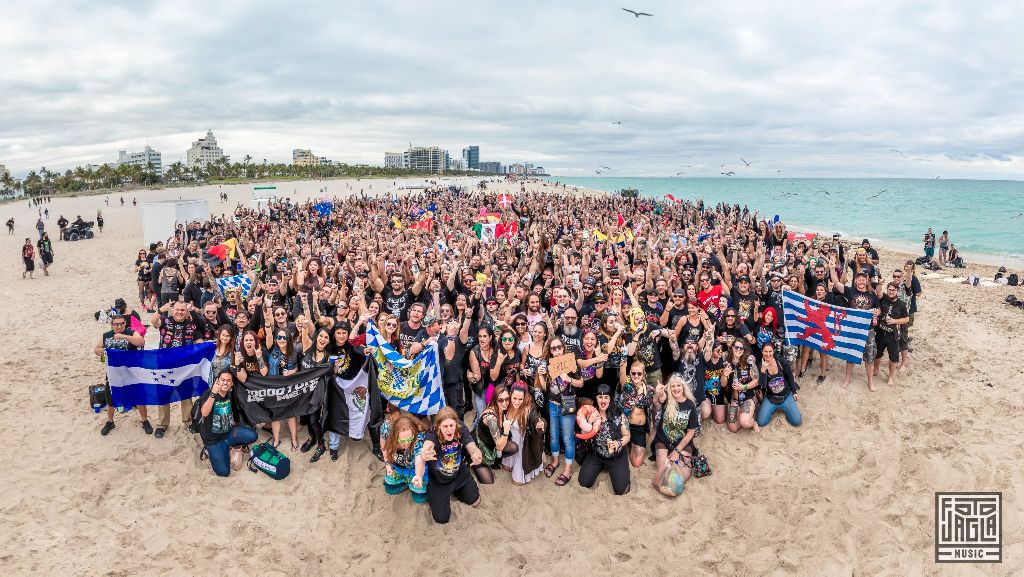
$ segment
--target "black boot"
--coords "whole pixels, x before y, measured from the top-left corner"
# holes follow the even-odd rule
[[[384,460],[382,451],[380,445],[380,427],[370,427],[369,429],[372,448],[372,453],[379,461],[383,462]]]

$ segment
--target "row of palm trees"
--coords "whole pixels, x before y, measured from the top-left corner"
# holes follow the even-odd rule
[[[225,157],[201,166],[190,167],[179,161],[166,166],[163,175],[159,175],[151,164],[144,166],[124,164],[116,166],[104,165],[97,167],[78,167],[61,173],[52,171],[44,167],[37,171],[31,171],[22,179],[15,179],[5,172],[0,179],[0,193],[7,195],[33,195],[68,193],[162,184],[171,186],[197,184],[230,180],[246,180],[312,178],[435,176],[427,173],[362,165],[333,164],[329,165],[303,166],[280,163],[253,163],[251,155],[246,155],[242,162],[231,162]],[[450,175],[462,175],[468,173],[451,171]]]

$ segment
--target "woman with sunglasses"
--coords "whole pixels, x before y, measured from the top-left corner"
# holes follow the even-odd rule
[[[516,339],[516,347],[519,352],[523,351],[530,341],[530,334],[528,328],[529,322],[525,314],[515,314],[511,320],[511,326],[514,332]]]
[[[413,483],[416,473],[416,457],[422,449],[424,437],[419,428],[418,420],[405,412],[395,411],[390,417],[384,420],[380,430],[381,446],[385,466],[384,487],[386,494],[397,495],[409,488],[413,503],[420,504],[427,502],[428,475],[424,474],[417,485]]]
[[[799,427],[802,423],[802,417],[797,405],[799,385],[793,377],[790,367],[777,356],[774,342],[768,342],[761,348],[761,369],[759,375],[760,386],[766,394],[757,413],[756,423],[761,427],[767,426],[776,410],[782,410],[788,423],[794,427]]]
[[[480,326],[477,332],[477,344],[472,348],[469,358],[469,369],[467,376],[472,392],[475,414],[473,429],[477,428],[485,407],[492,401],[495,379],[491,378],[491,368],[496,364],[497,354],[495,347],[493,330],[487,326]]]
[[[492,381],[510,387],[519,380],[520,367],[522,366],[522,354],[517,345],[517,338],[515,332],[507,328],[500,333],[496,358],[489,371]]]
[[[655,387],[658,383],[652,386],[648,380],[648,375],[644,363],[638,360],[634,360],[630,363],[623,363],[620,372],[620,393],[615,400],[616,407],[627,421],[630,433],[629,456],[630,463],[637,468],[643,465],[646,454],[647,438],[649,430],[648,422],[649,412],[652,407]]]
[[[652,447],[654,451],[657,468],[652,484],[656,488],[660,487],[670,462],[681,464],[684,480],[689,479],[692,467],[690,459],[695,452],[692,441],[699,427],[698,410],[692,393],[680,375],[673,374],[666,385],[659,385],[654,398],[654,406],[659,416]]]
[[[382,341],[390,344],[397,349],[399,348],[399,320],[397,316],[385,312],[380,315],[377,327]]]
[[[502,459],[502,468],[511,472],[513,483],[517,485],[525,485],[534,479],[543,470],[543,434],[546,426],[533,404],[527,397],[528,393],[526,384],[520,381],[511,388],[510,403],[502,429],[502,434],[510,439],[518,449],[515,453]]]
[[[547,422],[550,452],[553,460],[545,467],[545,475],[550,478],[557,469],[561,450],[564,449],[565,458],[563,471],[555,481],[556,485],[563,486],[568,483],[572,476],[572,463],[575,457],[575,438],[574,433],[576,401],[576,393],[583,385],[583,380],[576,371],[550,378],[546,368],[538,376],[538,381],[547,392],[547,402],[546,409],[548,417]],[[549,342],[546,354],[548,358],[560,356],[566,353],[565,343],[557,337]],[[563,412],[563,401],[567,410]]]
[[[501,468],[501,459],[513,455],[518,451],[518,447],[505,432],[505,423],[510,402],[510,393],[502,384],[494,387],[491,402],[483,409],[476,426],[474,436],[483,456],[481,465],[474,467],[474,471],[480,484],[492,484],[494,480],[492,469]]]
[[[730,346],[726,364],[723,370],[722,377],[723,388],[730,396],[730,403],[727,410],[727,426],[730,431],[737,432],[741,429],[749,428],[758,433],[759,427],[755,419],[756,393],[759,387],[759,375],[754,356],[745,341],[737,339]]]
[[[437,523],[444,524],[450,520],[452,496],[474,508],[478,507],[481,500],[478,486],[469,472],[469,466],[476,467],[482,463],[482,454],[464,424],[451,407],[443,407],[435,417],[433,428],[424,434],[423,451],[416,459],[412,487],[423,487],[425,478],[429,475],[430,482],[426,492],[433,520]]]
[[[717,324],[715,330],[715,337],[718,342],[723,342],[730,343],[736,340],[744,340],[751,345],[757,342],[745,323],[739,321],[737,313],[734,308],[726,308],[721,319]]]
[[[148,259],[148,253],[145,249],[139,251],[135,264],[135,270],[137,277],[138,292],[140,302],[147,312],[152,312],[149,303],[151,292],[150,288],[151,282],[151,265]]]
[[[612,402],[612,392],[610,387],[602,383],[598,388],[596,398],[597,416],[598,422],[592,423],[599,428],[593,443],[593,449],[587,453],[580,468],[579,481],[580,486],[587,488],[593,487],[600,473],[604,470],[608,471],[614,495],[623,495],[629,492],[631,484],[627,449],[630,445],[631,437],[628,421],[617,409]]]

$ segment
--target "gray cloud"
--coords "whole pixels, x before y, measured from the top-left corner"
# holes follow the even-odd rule
[[[635,6],[656,16],[634,20],[617,5],[576,2],[455,2],[439,5],[411,1],[285,4],[227,2],[47,2],[11,0],[0,23],[0,160],[17,174],[44,165],[52,169],[112,160],[119,148],[138,149],[148,140],[170,162],[182,157],[190,142],[212,127],[228,154],[285,161],[294,147],[312,147],[316,153],[351,162],[381,163],[384,150],[401,150],[408,144],[439,144],[456,153],[467,144],[480,144],[483,160],[528,161],[586,175],[600,163],[615,167],[616,174],[671,175],[690,163],[689,176],[718,175],[720,163],[741,167],[740,156],[754,162],[741,175],[919,176],[1019,178],[1024,170],[1024,73],[1016,61],[1024,45],[1015,23],[1022,21],[1024,6],[1007,2],[941,3],[864,1],[852,5],[739,2],[722,5],[646,0]]]

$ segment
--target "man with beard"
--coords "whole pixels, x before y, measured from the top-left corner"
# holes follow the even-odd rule
[[[425,306],[421,302],[416,302],[409,307],[408,314],[408,321],[400,323],[400,332],[399,337],[400,345],[400,349],[403,355],[408,358],[413,358],[424,349],[423,341],[427,340],[428,335],[423,323],[425,311]]]
[[[694,338],[686,338],[681,357],[678,363],[676,372],[682,376],[684,381],[693,394],[696,406],[701,407],[706,398],[705,387],[706,360],[699,350],[699,341]],[[700,427],[698,422],[698,432]]]
[[[197,320],[199,334],[202,341],[215,341],[217,328],[223,324],[229,324],[232,322],[220,310],[217,304],[212,301],[208,301],[203,307],[203,313]]]
[[[187,303],[181,299],[173,302],[164,304],[152,318],[151,325],[160,331],[159,348],[163,349],[189,345],[203,340],[195,315],[189,311]],[[163,438],[170,421],[170,404],[158,405],[158,415],[154,437]],[[187,427],[191,422],[192,399],[181,399],[182,421]]]
[[[732,290],[731,298],[733,305],[736,311],[738,320],[745,324],[749,330],[753,330],[756,326],[756,322],[759,317],[759,302],[757,296],[751,288],[751,280],[749,276],[743,275],[738,278],[736,286]]]
[[[854,286],[845,286],[836,273],[834,260],[830,258],[829,269],[833,284],[833,289],[836,293],[844,295],[851,308],[863,310],[868,310],[873,312],[872,326],[868,331],[863,358],[865,366],[869,391],[873,392],[877,390],[873,380],[873,364],[877,354],[874,325],[877,321],[879,313],[879,298],[871,291],[868,274],[864,272],[858,272],[854,278]],[[847,388],[852,378],[853,364],[848,362],[846,366],[846,378],[842,386]]]
[[[399,270],[394,270],[387,277],[390,281],[386,287],[379,271],[387,271],[383,254],[378,267],[371,267],[369,277],[372,290],[381,294],[383,298],[383,309],[404,321],[409,320],[409,310],[411,306],[421,294],[427,277],[427,270],[421,269],[412,287],[406,289],[404,275]]]
[[[899,285],[895,280],[887,284],[884,296],[880,300],[879,322],[876,327],[877,331],[876,340],[880,352],[888,352],[889,362],[888,385],[893,386],[900,367],[900,354],[901,330],[902,326],[909,322],[909,314],[906,304],[898,297]],[[877,375],[881,361],[881,354],[875,359],[872,371]]]
[[[597,292],[594,296],[593,307],[588,313],[584,313],[580,325],[582,329],[597,332],[600,330],[601,318],[608,309],[608,305],[607,296],[602,292]],[[586,304],[583,306],[586,308]]]
[[[582,332],[579,327],[579,315],[575,308],[570,306],[563,313],[555,330],[554,334],[564,342],[566,353],[580,354],[582,350]]]

